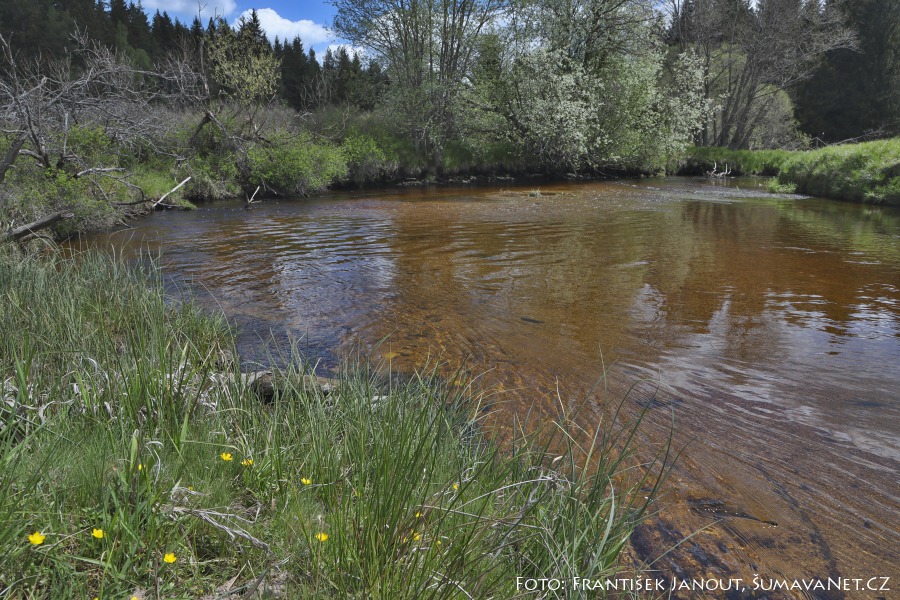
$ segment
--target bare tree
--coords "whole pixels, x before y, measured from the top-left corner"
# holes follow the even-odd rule
[[[78,47],[68,59],[45,62],[34,60],[20,62],[6,39],[0,36],[0,50],[2,57],[0,70],[0,127],[14,138],[0,166],[0,182],[20,157],[29,157],[46,169],[66,170],[75,178],[121,170],[117,165],[97,163],[89,157],[76,151],[68,141],[73,127],[99,127],[119,151],[129,151],[142,144],[150,144],[162,134],[162,125],[152,106],[164,96],[158,84],[157,74],[138,70],[122,56],[83,37],[77,38]]]

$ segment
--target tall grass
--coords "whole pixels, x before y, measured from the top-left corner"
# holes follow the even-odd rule
[[[835,145],[811,151],[751,150],[732,150],[725,148],[692,148],[673,170],[681,174],[702,174],[711,170],[714,165],[722,172],[727,164],[735,175],[756,175],[777,176],[777,180],[770,182],[770,190],[778,192],[794,192],[856,202],[900,205],[900,137],[864,143]]]
[[[900,137],[887,140],[832,146],[809,152],[793,154],[782,166],[777,178],[782,183],[793,183],[801,193],[849,200],[859,202],[900,205]]]
[[[124,268],[116,258],[99,254],[24,256],[0,248],[0,375],[4,379],[0,447],[0,596],[46,598],[197,597],[210,593],[268,591],[276,597],[482,598],[515,596],[517,577],[606,577],[620,569],[619,554],[633,529],[650,508],[666,471],[664,458],[654,465],[638,465],[630,454],[638,421],[598,427],[592,437],[578,430],[569,414],[500,448],[484,436],[477,420],[478,396],[471,388],[449,384],[431,368],[399,384],[362,364],[345,366],[336,389],[327,395],[311,378],[312,368],[297,358],[279,377],[277,400],[263,404],[231,360],[233,337],[223,319],[205,314],[189,303],[166,302],[156,267]],[[575,593],[563,588],[549,596]]]

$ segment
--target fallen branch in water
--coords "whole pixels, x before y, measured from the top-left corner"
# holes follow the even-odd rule
[[[154,210],[159,205],[170,207],[174,207],[174,205],[163,204],[163,200],[168,196],[178,190],[190,180],[192,176],[189,176],[181,182],[168,192],[160,197],[159,199],[154,202],[153,206]]]

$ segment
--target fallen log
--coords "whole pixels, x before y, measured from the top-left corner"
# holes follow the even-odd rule
[[[71,218],[75,215],[72,211],[65,210],[41,218],[37,220],[9,231],[4,236],[2,240],[6,242],[22,242],[26,238],[37,233],[39,231],[55,224],[60,221]]]

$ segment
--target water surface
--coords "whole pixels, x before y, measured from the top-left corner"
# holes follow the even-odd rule
[[[751,579],[754,573],[773,578],[900,576],[900,525],[898,521],[900,443],[900,210],[766,195],[752,179],[728,187],[683,178],[629,182],[544,185],[538,197],[525,188],[438,188],[377,191],[243,207],[217,205],[190,213],[158,213],[136,224],[135,229],[93,238],[92,243],[162,250],[167,277],[190,285],[241,325],[244,356],[257,356],[265,338],[302,340],[301,347],[328,366],[347,350],[361,347],[406,372],[434,356],[479,374],[501,415],[538,405],[551,414],[560,403],[583,397],[606,368],[608,396],[590,396],[596,407],[640,381],[627,400],[635,411],[649,409],[644,434],[650,443],[665,440],[674,414],[677,444],[688,444],[669,482],[663,514],[633,539],[637,556],[647,558],[706,527],[656,564],[669,573]],[[847,592],[847,597],[875,597],[879,594]]]

